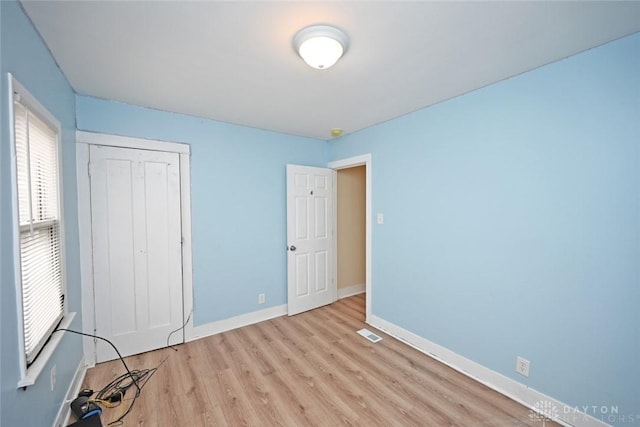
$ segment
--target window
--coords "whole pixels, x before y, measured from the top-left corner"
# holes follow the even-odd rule
[[[15,182],[17,209],[17,226],[19,230],[19,262],[16,267],[18,280],[19,312],[22,316],[23,368],[27,369],[36,359],[65,314],[65,294],[62,246],[61,200],[59,186],[59,123],[13,79],[13,109],[15,168]]]

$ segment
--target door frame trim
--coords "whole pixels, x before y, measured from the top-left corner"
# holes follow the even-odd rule
[[[189,319],[184,328],[184,342],[189,341],[193,335],[193,291],[192,258],[190,158],[190,148],[188,144],[81,131],[76,131],[76,173],[77,177],[79,250],[81,283],[82,331],[89,334],[95,334],[95,302],[94,295],[90,189],[89,166],[89,151],[91,145],[97,145],[178,153],[180,161],[181,199],[182,265],[183,323]],[[83,339],[83,351],[87,366],[94,366],[97,359],[96,349],[94,340]]]
[[[366,272],[365,270],[366,313],[365,322],[369,323],[371,318],[372,308],[372,264],[371,259],[372,253],[371,249],[372,235],[371,223],[372,219],[372,156],[370,153],[361,155],[329,162],[327,167],[336,170],[345,169],[362,165],[366,166],[365,174],[366,178],[366,197],[365,208],[366,212],[365,217],[366,224],[365,231],[365,254]],[[337,224],[337,178],[334,187],[334,223]],[[335,236],[334,242],[335,266],[335,270],[337,275],[337,236]],[[335,285],[337,289],[337,279]]]

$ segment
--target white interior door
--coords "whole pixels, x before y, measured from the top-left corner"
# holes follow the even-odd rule
[[[293,165],[287,165],[287,228],[288,254],[287,258],[288,280],[288,314],[292,315],[332,303],[336,300],[334,228],[334,185],[336,172],[330,169]]]
[[[180,178],[179,157],[177,153],[99,146],[90,147],[90,176],[96,334],[112,341],[124,356],[140,353],[167,346],[167,336],[182,325],[182,280]],[[117,358],[116,354],[107,343],[97,341],[97,362]],[[184,341],[182,334],[173,334],[171,344]]]

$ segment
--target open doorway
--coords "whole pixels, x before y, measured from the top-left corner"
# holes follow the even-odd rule
[[[354,167],[337,170],[337,277],[338,299],[366,292],[365,291],[366,275],[366,235],[365,231],[366,197],[366,166],[362,165]]]
[[[365,322],[369,321],[371,314],[371,155],[367,154],[329,163],[329,167],[336,170],[336,189],[335,193],[336,207],[335,211],[336,223],[336,273],[337,295],[338,299],[356,295],[364,295],[365,305]]]

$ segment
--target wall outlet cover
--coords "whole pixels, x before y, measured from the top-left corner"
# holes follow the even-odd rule
[[[530,367],[530,361],[527,360],[519,356],[517,357],[516,366],[516,372],[526,377],[530,376],[529,375]]]

